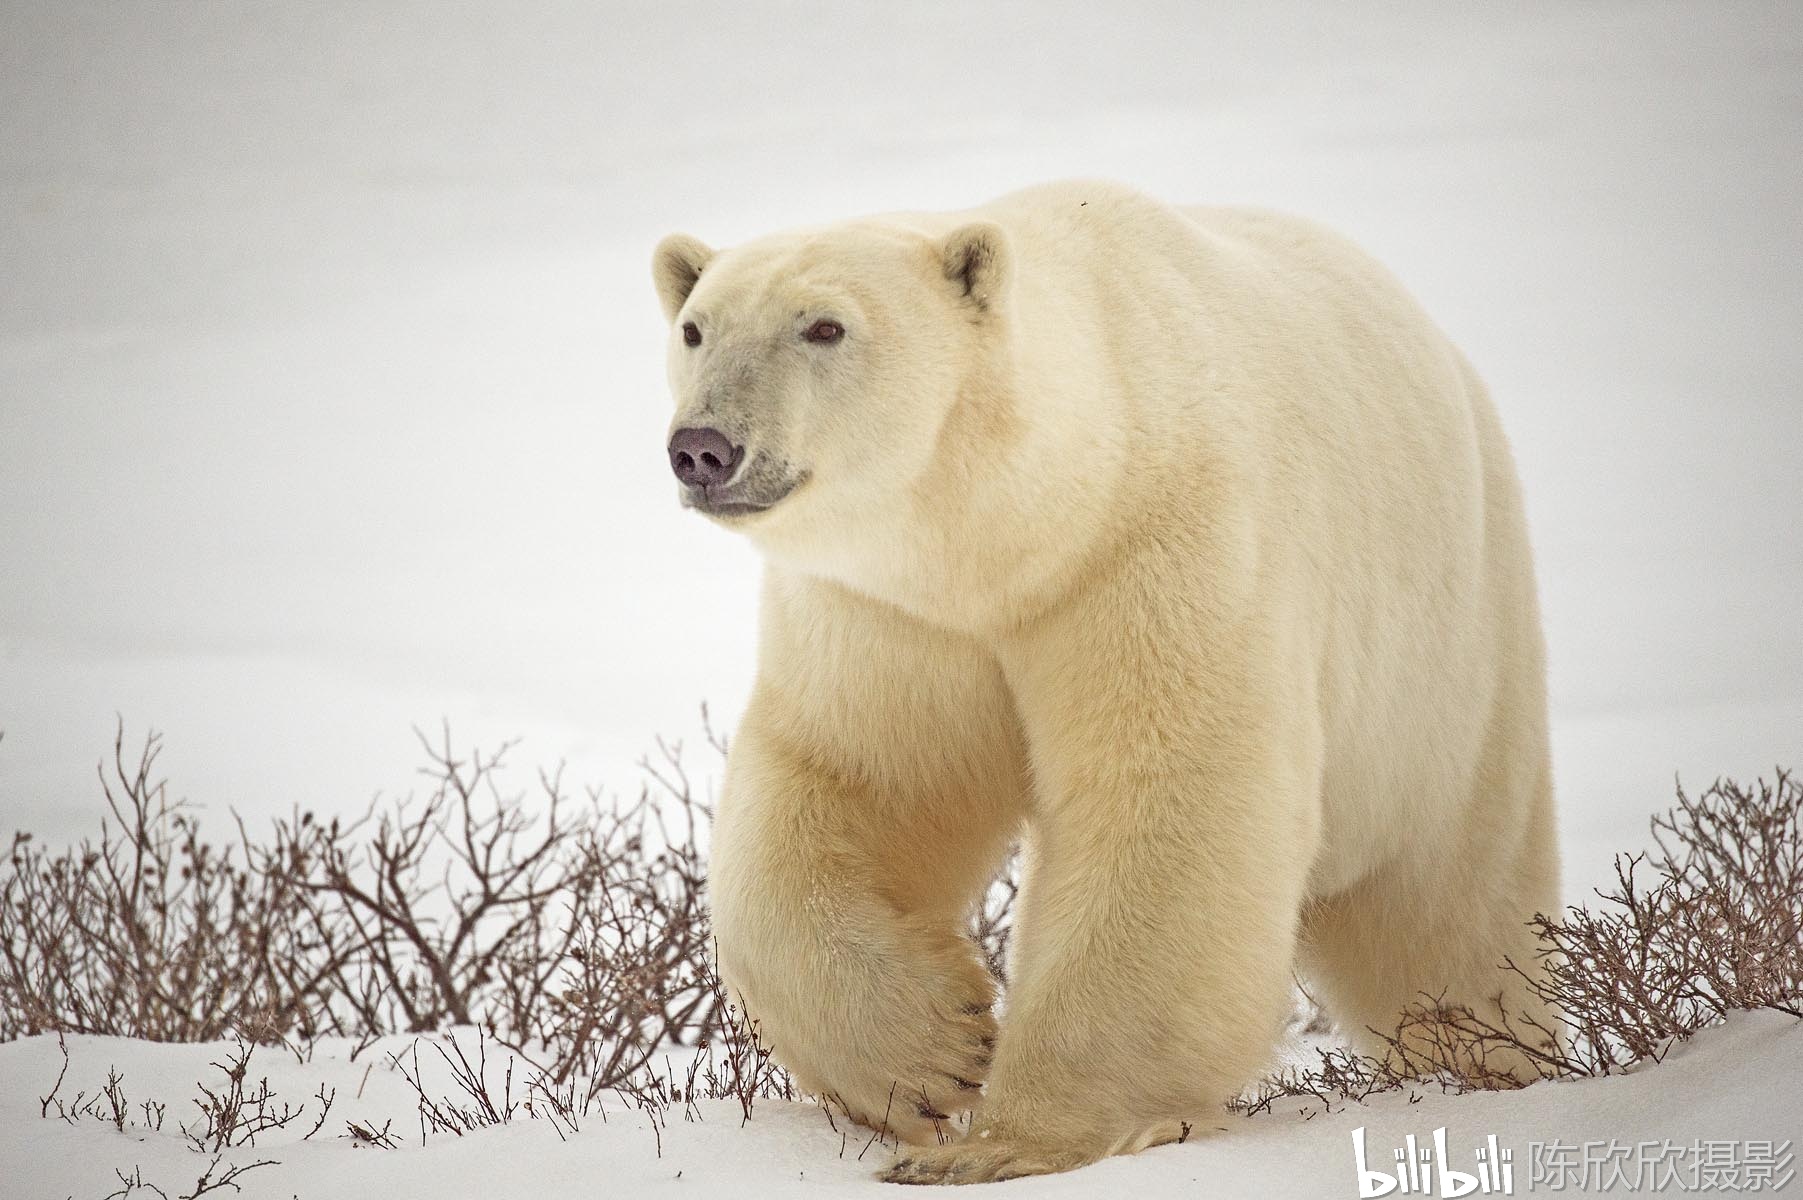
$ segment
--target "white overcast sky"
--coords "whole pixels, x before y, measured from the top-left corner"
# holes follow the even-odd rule
[[[1389,262],[1469,353],[1496,393],[1525,478],[1545,597],[1566,844],[1581,855],[1631,839],[1673,781],[1803,762],[1803,202],[1803,12],[1794,4],[629,4],[112,4],[0,4],[0,822],[64,836],[91,824],[94,764],[116,721],[165,730],[174,789],[211,809],[346,808],[411,782],[411,725],[450,721],[470,738],[526,737],[519,756],[623,789],[656,733],[695,738],[703,699],[729,724],[750,680],[757,562],[746,546],[678,509],[664,459],[663,331],[646,275],[650,245],[676,227],[715,242],[867,210],[964,205],[1049,176],[1111,175],[1180,202],[1258,202],[1335,223]]]

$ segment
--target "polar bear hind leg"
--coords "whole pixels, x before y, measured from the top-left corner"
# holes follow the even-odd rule
[[[1558,857],[1550,769],[1544,732],[1536,726],[1525,731],[1493,731],[1476,773],[1474,794],[1444,843],[1432,852],[1405,855],[1338,894],[1311,902],[1303,912],[1300,959],[1310,989],[1354,1048],[1417,1069],[1440,1062],[1492,1084],[1534,1081],[1545,1074],[1533,1056],[1461,1030],[1469,1020],[1398,1028],[1406,1010],[1465,1007],[1477,1022],[1509,1029],[1527,1043],[1538,1043],[1560,1028],[1556,1017],[1534,996],[1526,978],[1539,979],[1540,947],[1530,924],[1536,913],[1556,914],[1558,902]],[[1414,1062],[1403,1061],[1387,1038],[1399,1035]]]

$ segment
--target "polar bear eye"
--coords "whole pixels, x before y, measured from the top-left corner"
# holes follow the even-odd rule
[[[694,322],[685,322],[682,328],[685,344],[691,347],[701,344],[703,336]]]
[[[808,341],[817,343],[828,344],[838,341],[844,334],[844,328],[836,322],[824,318],[813,323],[806,331],[804,335]]]

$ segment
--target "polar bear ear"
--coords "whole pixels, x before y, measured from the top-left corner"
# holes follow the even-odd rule
[[[684,234],[672,234],[660,241],[653,254],[653,278],[666,318],[673,321],[695,286],[701,272],[715,252],[699,240]]]
[[[1011,277],[1011,257],[1006,236],[1000,226],[988,221],[979,221],[962,226],[951,233],[941,245],[942,265],[945,277],[959,287],[964,298],[981,310],[987,311],[997,306],[1005,294]]]

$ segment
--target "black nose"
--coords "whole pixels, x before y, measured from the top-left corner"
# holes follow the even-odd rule
[[[669,455],[672,468],[679,481],[687,486],[703,488],[723,484],[729,479],[740,460],[743,448],[734,446],[726,436],[713,428],[683,428],[674,433],[669,444]]]

